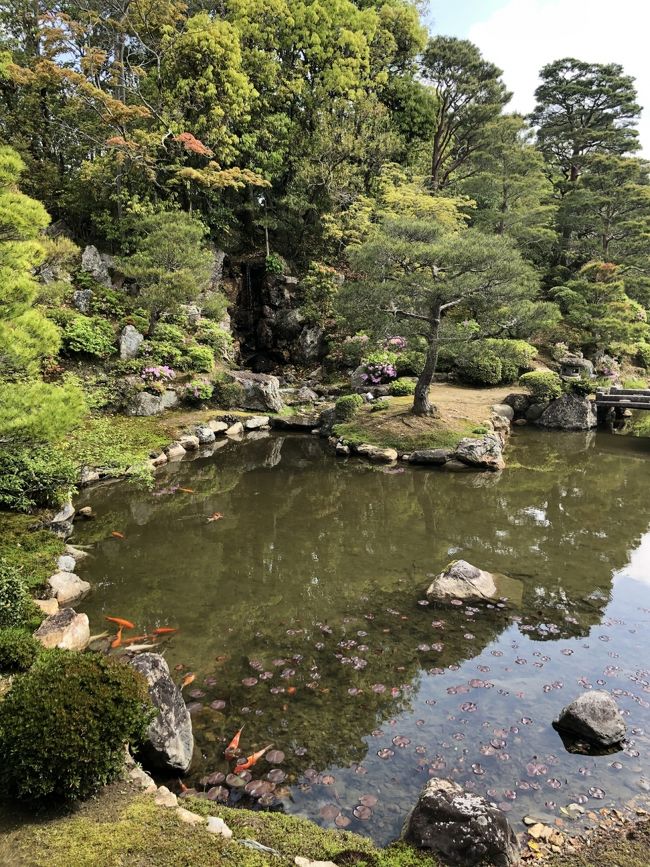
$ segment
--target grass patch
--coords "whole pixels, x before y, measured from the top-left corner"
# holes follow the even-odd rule
[[[38,591],[55,569],[56,560],[66,547],[64,542],[48,530],[32,530],[37,521],[34,516],[0,511],[0,559],[18,568],[26,586],[30,592]]]
[[[100,416],[90,418],[71,435],[68,442],[69,454],[79,466],[101,467],[116,475],[120,475],[129,467],[147,459],[151,451],[157,451],[169,443],[169,432],[159,417],[151,417]]]
[[[366,405],[360,409],[352,421],[334,426],[334,433],[352,444],[358,445],[364,442],[383,447],[392,447],[401,452],[408,452],[417,449],[454,447],[464,436],[471,436],[475,424],[465,419],[433,418],[415,416],[411,413],[412,397],[392,398],[389,408],[379,413],[372,413],[371,409],[372,405]]]

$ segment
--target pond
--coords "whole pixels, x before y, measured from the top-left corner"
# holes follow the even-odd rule
[[[524,430],[513,434],[508,452],[509,468],[501,474],[453,473],[335,460],[317,437],[262,435],[162,469],[151,494],[118,483],[85,492],[79,504],[91,504],[98,518],[76,526],[73,542],[92,547],[79,572],[94,588],[80,608],[90,615],[92,633],[105,629],[105,614],[133,619],[140,635],[162,625],[179,628],[162,646],[175,678],[196,674],[184,692],[192,714],[196,740],[195,757],[186,783],[203,792],[230,770],[223,749],[241,725],[244,756],[272,742],[273,763],[261,758],[251,775],[266,785],[232,790],[230,800],[302,815],[328,827],[347,827],[384,843],[397,836],[405,815],[429,775],[450,777],[507,809],[515,825],[527,813],[551,822],[569,802],[583,804],[586,811],[623,802],[650,789],[650,543],[648,499],[650,443],[606,434],[552,434]],[[627,719],[629,738],[623,750],[607,757],[568,753],[550,723],[564,705],[590,686],[613,690]],[[425,601],[429,578],[456,557],[513,577],[518,589],[507,606],[434,608]]]

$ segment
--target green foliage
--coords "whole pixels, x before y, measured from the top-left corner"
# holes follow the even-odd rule
[[[50,445],[26,446],[8,444],[0,447],[0,505],[13,510],[26,512],[36,507],[58,506],[67,499],[74,490],[77,477],[76,468],[66,453],[59,448]]]
[[[185,355],[182,349],[171,342],[161,341],[144,341],[141,345],[141,349],[140,356],[149,363],[155,365],[167,365],[171,367],[181,369],[184,365],[184,361]]]
[[[455,367],[461,381],[469,384],[481,386],[492,386],[501,383],[503,373],[501,359],[493,352],[482,347],[472,346],[470,350],[465,352],[456,359]]]
[[[410,375],[415,376],[419,376],[423,369],[426,361],[426,353],[422,351],[408,349],[401,353],[397,354],[395,361],[395,366],[398,376]]]
[[[196,378],[185,384],[183,396],[185,400],[191,403],[201,403],[210,399],[213,395],[215,389],[212,383],[205,379],[200,378]]]
[[[0,673],[14,673],[26,671],[31,667],[42,647],[38,641],[26,630],[16,627],[0,628]]]
[[[190,369],[199,372],[207,373],[211,372],[214,367],[215,359],[213,350],[209,346],[201,345],[190,345],[187,349],[186,353],[189,359],[190,365]]]
[[[214,393],[213,394],[214,402],[221,408],[227,409],[241,406],[243,402],[244,394],[242,386],[226,374],[221,374],[213,380]]]
[[[536,370],[525,374],[520,377],[520,384],[526,388],[535,400],[535,402],[544,403],[560,397],[563,391],[562,381],[558,374],[551,371]]]
[[[202,319],[196,332],[195,337],[198,343],[204,344],[212,349],[216,357],[223,359],[228,357],[232,348],[232,335],[215,322],[208,319]]]
[[[372,401],[370,409],[370,413],[375,413],[384,411],[390,408],[390,401],[383,399]]]
[[[363,406],[364,401],[361,395],[355,394],[341,396],[337,399],[335,406],[336,420],[342,422],[351,420],[356,414],[361,406]]]
[[[301,309],[306,321],[310,325],[317,325],[321,327],[325,327],[332,324],[336,317],[334,303],[339,288],[336,278],[336,270],[320,263],[312,262],[307,273],[301,280],[301,286],[304,300]]]
[[[113,328],[107,320],[100,317],[89,317],[81,314],[77,314],[65,323],[62,336],[64,347],[71,352],[85,354],[105,359],[115,351],[115,334]]]
[[[650,369],[650,343],[646,342],[641,342],[636,345],[636,357],[641,365],[647,369]]]
[[[65,545],[62,539],[47,529],[35,529],[33,516],[0,510],[0,562],[4,562],[7,566],[17,569],[24,585],[32,592],[40,591],[46,580],[52,573],[52,566],[59,555],[63,553]]]
[[[369,337],[365,334],[361,333],[353,336],[347,336],[344,340],[338,347],[338,351],[341,359],[341,363],[344,367],[351,368],[355,368],[360,365],[364,355],[368,350]]]
[[[185,343],[186,337],[185,333],[178,325],[174,325],[166,322],[158,322],[149,338],[150,342],[166,344],[182,349]]]
[[[21,627],[33,616],[34,607],[19,569],[4,560],[0,560],[0,629],[11,627]]]
[[[415,390],[415,384],[412,380],[404,379],[397,379],[389,384],[389,393],[394,396],[405,396],[414,394]]]
[[[53,650],[42,654],[28,672],[17,678],[0,706],[0,778],[4,791],[12,797],[36,799],[54,797],[66,800],[85,798],[117,776],[124,764],[124,742],[136,742],[143,736],[150,717],[146,682],[140,674],[118,661],[96,655]]]
[[[635,377],[629,377],[624,379],[622,383],[622,387],[626,389],[648,389],[648,381],[649,380]]]
[[[285,264],[281,256],[275,253],[270,253],[265,260],[265,265],[267,273],[275,275],[282,275],[284,272]]]

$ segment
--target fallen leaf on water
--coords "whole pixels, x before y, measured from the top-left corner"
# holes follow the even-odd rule
[[[192,683],[195,679],[195,674],[193,673],[190,673],[186,674],[181,683],[181,689]]]
[[[111,531],[111,536],[119,539],[123,539],[125,538],[124,534],[118,531]]]

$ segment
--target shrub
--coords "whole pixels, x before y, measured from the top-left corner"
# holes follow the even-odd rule
[[[341,363],[346,367],[352,367],[356,368],[360,365],[365,352],[367,352],[369,339],[367,335],[362,333],[346,337],[340,347]]]
[[[168,386],[175,377],[176,373],[171,367],[164,365],[146,367],[141,371],[140,376],[146,389],[154,392],[160,394],[164,393]]]
[[[221,358],[227,358],[232,350],[232,335],[215,322],[208,319],[202,320],[196,333],[196,339],[200,344],[204,344],[212,349],[215,355]]]
[[[374,401],[371,405],[371,412],[373,413],[387,410],[390,406],[390,401],[383,399]]]
[[[513,378],[514,380],[520,371],[527,371],[532,369],[532,364],[533,360],[537,354],[536,348],[524,340],[504,339],[497,339],[491,338],[479,342],[484,346],[498,356],[502,360],[502,367],[505,362],[510,362],[510,366],[515,368],[517,372]]]
[[[0,671],[4,673],[13,673],[27,671],[32,665],[42,647],[38,641],[26,630],[14,627],[0,629]]]
[[[202,304],[202,316],[203,316],[218,323],[222,321],[227,314],[228,299],[220,292],[214,292],[209,295]]]
[[[185,385],[183,396],[186,401],[193,403],[200,403],[208,400],[213,396],[214,390],[214,386],[206,379],[199,378],[192,380]]]
[[[22,626],[32,615],[34,611],[34,606],[18,568],[2,560],[0,564],[0,629]]]
[[[352,394],[339,397],[335,404],[335,412],[337,421],[348,421],[352,419],[364,402],[363,398],[357,394]]]
[[[636,346],[636,356],[640,364],[647,369],[650,369],[650,343],[638,343]]]
[[[474,348],[456,359],[455,367],[459,377],[463,382],[481,386],[497,385],[502,379],[502,363],[500,358],[489,350]]]
[[[183,351],[172,343],[162,341],[158,342],[144,341],[141,347],[141,355],[149,359],[152,365],[168,365],[172,367],[181,368],[183,363]]]
[[[226,375],[220,375],[213,380],[213,384],[214,388],[213,397],[218,406],[222,408],[233,408],[239,406],[243,403],[244,395],[243,389],[241,385],[230,377]]]
[[[632,377],[624,379],[622,384],[623,388],[628,389],[640,389],[644,390],[648,388],[648,379],[636,378]],[[593,385],[591,389],[593,391]]]
[[[265,260],[266,269],[267,273],[277,275],[282,275],[285,269],[285,265],[284,261],[280,255],[276,253],[270,253]]]
[[[187,350],[187,355],[190,361],[191,369],[198,372],[208,373],[212,371],[215,362],[213,350],[208,346],[197,345],[189,346]]]
[[[64,326],[62,335],[63,345],[70,351],[105,358],[114,352],[115,336],[113,329],[109,322],[99,317],[90,317],[79,314],[70,319]]]
[[[519,381],[521,385],[528,389],[528,390],[536,402],[542,403],[550,401],[560,397],[563,391],[562,381],[559,375],[551,371],[545,371],[537,370],[525,374],[521,376]]]
[[[28,511],[36,507],[44,507],[57,506],[64,502],[74,490],[77,477],[77,470],[71,459],[59,448],[54,448],[48,445],[27,447],[8,445],[0,448],[0,505],[15,511]]]
[[[185,340],[185,335],[182,329],[176,325],[165,322],[159,322],[156,326],[154,331],[150,338],[151,342],[169,344],[179,348],[183,347]]]
[[[130,304],[129,296],[123,291],[117,290],[97,283],[92,287],[93,295],[90,301],[90,309],[93,314],[101,316],[109,316],[113,318],[123,318],[129,312]]]
[[[399,379],[389,383],[389,393],[394,396],[405,396],[414,394],[416,385],[412,380],[404,379]]]
[[[141,740],[151,719],[146,682],[138,672],[116,660],[93,654],[81,654],[58,650],[43,652],[29,671],[16,679],[0,707],[0,780],[5,793],[19,798],[37,798],[54,797],[69,800],[86,797],[117,776],[124,764],[124,742]]]
[[[396,371],[398,376],[403,376],[408,375],[415,376],[419,376],[424,368],[426,360],[426,353],[418,350],[407,350],[398,355],[395,362]]]

